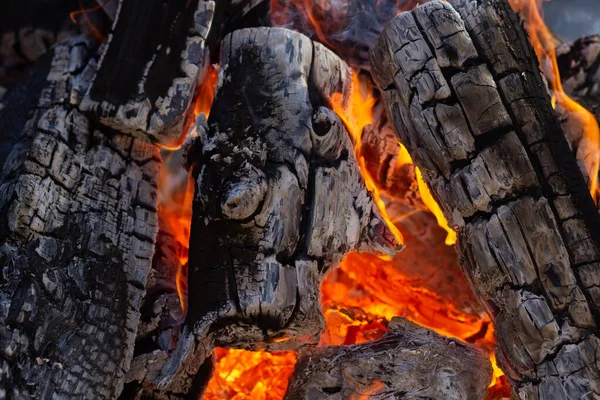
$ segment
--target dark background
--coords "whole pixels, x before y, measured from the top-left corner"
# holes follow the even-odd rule
[[[552,0],[544,4],[544,18],[551,30],[562,39],[567,40],[573,40],[585,35],[592,34],[600,34],[600,0]]]

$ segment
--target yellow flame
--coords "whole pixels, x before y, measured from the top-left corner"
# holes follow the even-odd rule
[[[584,139],[593,145],[593,157],[588,166],[588,181],[592,197],[597,203],[598,178],[600,142],[600,129],[595,118],[591,113],[565,93],[561,83],[555,48],[555,41],[550,31],[544,22],[541,14],[542,6],[542,0],[510,0],[510,4],[515,11],[519,11],[526,21],[525,26],[528,32],[530,41],[543,68],[553,94],[552,101],[553,106],[558,105],[569,113],[570,117],[576,121],[582,128]]]
[[[418,187],[421,198],[423,202],[428,209],[436,218],[438,225],[448,232],[445,241],[445,245],[452,245],[456,243],[457,235],[455,231],[450,227],[440,207],[433,197],[427,185],[424,180],[418,167],[415,167],[415,171],[417,178]],[[413,164],[412,159],[405,146],[400,143],[396,164],[396,168],[399,168],[403,165],[408,164]]]
[[[370,83],[366,81],[361,82],[358,73],[352,72],[352,86],[349,104],[344,104],[344,99],[342,93],[334,93],[331,98],[331,105],[333,109],[346,126],[354,142],[354,146],[356,157],[368,190],[372,192],[374,201],[382,217],[386,222],[388,227],[399,244],[403,244],[404,240],[400,232],[393,223],[386,212],[385,204],[376,185],[374,180],[369,173],[366,167],[364,158],[361,153],[361,137],[364,126],[373,123],[373,114],[372,110],[376,102]]]
[[[428,208],[435,216],[439,226],[443,228],[447,231],[447,236],[445,242],[446,245],[452,245],[456,243],[457,235],[455,231],[449,226],[445,217],[440,207],[435,200],[432,195],[428,187],[423,178],[422,174],[418,168],[415,169],[417,178],[418,186],[421,198],[424,203]]]

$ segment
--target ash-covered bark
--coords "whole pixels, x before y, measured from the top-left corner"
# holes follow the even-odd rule
[[[140,313],[153,258],[157,229],[157,186],[161,160],[158,147],[152,144],[145,133],[135,137],[125,131],[107,127],[83,111],[82,101],[94,78],[99,85],[111,64],[105,59],[114,47],[127,47],[131,42],[112,42],[104,46],[105,62],[99,70],[95,46],[88,40],[76,38],[57,45],[49,56],[41,60],[23,86],[8,93],[3,101],[0,148],[3,158],[0,179],[0,259],[4,278],[0,282],[0,346],[2,350],[0,388],[9,397],[49,397],[116,398],[124,387],[126,373],[135,375],[130,370],[136,340],[157,340],[153,347],[171,349],[175,346],[163,337],[155,338],[149,335],[157,321],[150,321],[138,332]],[[171,118],[180,122],[190,102],[205,55],[175,52],[175,65],[162,65],[174,77],[182,67],[188,75],[164,82],[146,70],[146,83],[153,81],[152,94],[165,100],[160,104]],[[201,11],[193,13],[179,28],[187,34],[178,36],[185,44],[194,43],[198,52],[203,52],[203,37],[199,35],[210,27],[212,2],[202,2]],[[161,299],[164,310],[157,320],[167,321],[176,299],[166,296]],[[112,126],[126,127],[128,115],[111,119]],[[132,22],[132,9],[121,9],[120,18]],[[160,82],[185,88],[178,92]],[[178,103],[169,110],[166,98]],[[158,137],[175,135],[171,133],[154,132]],[[127,2],[134,10],[141,2]],[[151,95],[136,92],[142,97]],[[176,102],[171,96],[176,92]]]
[[[347,100],[351,84],[349,68],[330,51],[298,33],[276,27],[238,30],[223,40],[220,80],[208,123],[201,118],[196,123],[197,137],[189,146],[188,159],[196,184],[189,259],[187,320],[175,354],[156,381],[161,388],[171,388],[182,375],[195,373],[197,367],[211,352],[214,346],[275,350],[295,348],[315,339],[323,328],[319,289],[322,276],[337,264],[347,252],[356,249],[393,253],[400,245],[381,217],[363,181],[346,128],[327,104],[333,92],[338,92]]]
[[[140,308],[147,276],[149,272],[157,226],[156,213],[156,187],[160,161],[158,149],[153,145],[95,124],[80,111],[79,105],[98,64],[93,46],[83,39],[71,39],[54,47],[45,84],[28,116],[10,143],[11,149],[3,163],[0,181],[0,257],[4,279],[0,283],[0,330],[2,354],[0,380],[3,393],[12,398],[28,397],[45,398],[56,396],[95,398],[114,398],[123,387],[123,379],[131,361]],[[2,114],[0,119],[10,119],[11,115]]]
[[[372,69],[386,101],[397,133],[419,167],[447,218],[459,231],[458,252],[465,275],[495,322],[497,339],[496,353],[499,363],[513,384],[516,394],[525,399],[563,398],[568,399],[594,398],[600,395],[600,371],[597,360],[600,295],[598,284],[600,252],[600,219],[553,111],[530,44],[517,18],[506,1],[453,0],[448,3],[433,1],[394,18],[387,26],[371,54]]]
[[[189,110],[198,79],[207,61],[205,42],[211,27],[215,5],[213,0],[173,0],[167,3],[161,0],[121,1],[114,28],[109,36],[100,62],[98,71],[88,92],[82,102],[81,108],[90,113],[102,123],[120,131],[149,137],[152,141],[171,146],[181,145],[182,132],[191,122],[193,115]]]
[[[294,400],[366,398],[373,399],[455,399],[474,400],[484,398],[491,378],[492,370],[488,357],[479,349],[456,340],[441,336],[425,328],[420,327],[398,316],[390,321],[386,334],[380,339],[355,345],[307,348],[300,351],[297,365],[288,385],[285,400]]]

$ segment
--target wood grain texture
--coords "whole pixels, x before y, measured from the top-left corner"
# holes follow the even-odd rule
[[[171,387],[173,376],[181,376],[182,368],[190,374],[210,354],[214,345],[240,348],[273,350],[292,349],[315,340],[325,325],[320,310],[319,284],[325,273],[337,265],[345,254],[354,249],[393,253],[400,247],[382,219],[363,181],[346,128],[327,104],[332,93],[339,92],[347,99],[351,82],[349,69],[335,54],[299,33],[279,28],[254,28],[235,31],[223,40],[220,79],[208,122],[199,117],[196,126],[197,138],[189,145],[188,158],[196,184],[189,257],[189,312],[175,354],[156,381],[160,387]]]
[[[594,398],[600,395],[600,371],[597,365],[599,293],[596,288],[599,256],[600,219],[553,111],[533,51],[517,18],[506,1],[453,0],[448,3],[433,1],[394,18],[385,28],[371,54],[371,64],[375,79],[383,92],[396,132],[421,170],[436,199],[459,234],[458,253],[465,276],[495,322],[497,341],[496,358],[513,385],[516,395],[524,399],[569,399]]]
[[[488,358],[482,351],[462,342],[444,337],[396,316],[390,321],[387,333],[381,338],[373,341],[355,345],[307,348],[300,351],[297,365],[288,385],[284,400],[340,399],[367,398],[375,400],[380,399],[479,399],[484,398],[491,378],[492,369]]]
[[[80,102],[96,70],[97,60],[93,46],[87,40],[75,38],[59,44],[53,49],[45,83],[24,123],[13,125],[17,132],[5,132],[13,137],[8,155],[3,161],[0,183],[0,262],[3,278],[0,282],[0,346],[2,350],[0,380],[1,393],[11,398],[114,398],[119,394],[132,357],[141,304],[152,258],[157,227],[157,181],[160,162],[158,148],[146,142],[93,123],[79,110]],[[9,119],[11,115],[0,115],[0,120]]]
[[[152,141],[169,146],[178,146],[183,133],[191,123],[189,110],[200,74],[208,60],[205,48],[205,41],[211,27],[215,3],[209,0],[174,0],[167,3],[160,0],[122,0],[113,30],[106,41],[97,73],[81,105],[82,110],[92,114],[103,124],[123,132],[146,136]]]

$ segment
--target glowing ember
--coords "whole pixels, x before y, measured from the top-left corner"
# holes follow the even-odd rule
[[[293,372],[297,357],[294,352],[280,352],[274,353],[245,351],[241,350],[216,348],[217,363],[214,375],[209,384],[203,398],[205,400],[221,400],[225,399],[240,400],[246,399],[261,400],[279,400],[283,398],[290,377]]]
[[[549,29],[544,22],[542,16],[542,0],[510,0],[511,7],[516,11],[520,12],[525,21],[525,25],[531,42],[552,91],[552,104],[560,107],[568,113],[571,119],[575,120],[580,126],[583,133],[583,140],[580,146],[587,149],[586,155],[582,157],[587,167],[588,179],[591,194],[595,202],[597,202],[598,181],[598,172],[600,160],[600,129],[598,123],[593,115],[581,105],[572,99],[564,92],[560,78],[555,49],[556,43]]]
[[[380,391],[385,387],[382,382],[378,381],[374,381],[370,386],[366,388],[362,394],[358,395],[352,395],[350,396],[350,400],[368,400],[372,395],[376,394]]]

